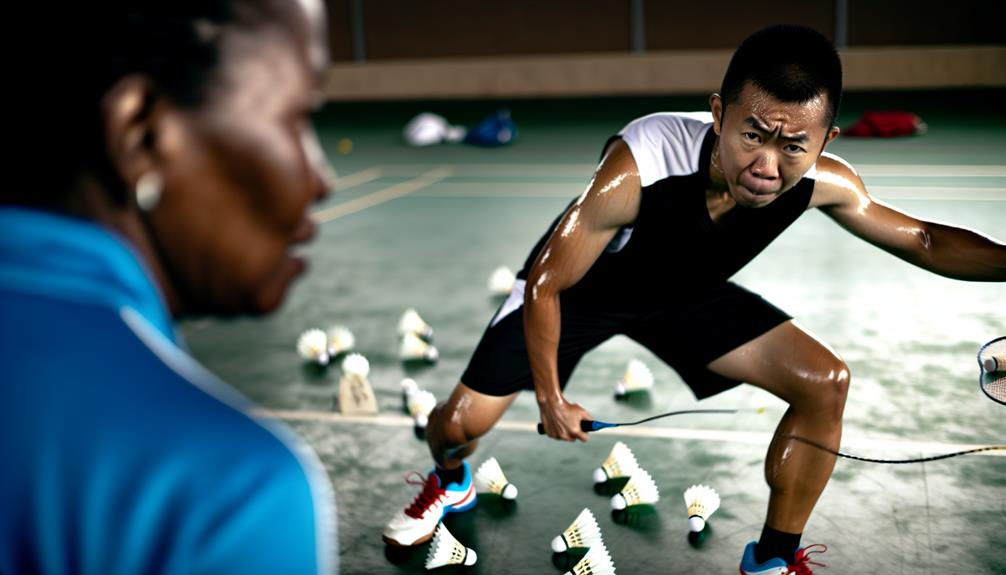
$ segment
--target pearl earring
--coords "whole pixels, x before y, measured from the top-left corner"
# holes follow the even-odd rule
[[[145,212],[150,212],[158,205],[163,189],[163,180],[160,175],[155,172],[146,172],[140,176],[135,186],[136,200],[138,207]]]

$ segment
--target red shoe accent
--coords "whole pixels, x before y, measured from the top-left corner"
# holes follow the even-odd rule
[[[413,471],[406,475],[406,482],[411,485],[416,485],[424,487],[413,501],[410,506],[405,509],[405,513],[409,516],[420,520],[426,510],[446,496],[446,490],[440,487],[439,482],[435,475],[435,472],[431,472],[425,479],[419,472]],[[418,480],[413,478],[418,476]]]
[[[825,564],[816,562],[809,558],[810,555],[816,553],[823,553],[827,551],[827,546],[823,544],[812,544],[797,551],[794,563],[787,566],[790,570],[790,574],[797,575],[813,575],[813,571],[810,568],[811,565],[825,567]],[[821,550],[812,549],[819,546]]]

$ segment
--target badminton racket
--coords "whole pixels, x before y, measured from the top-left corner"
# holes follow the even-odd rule
[[[981,390],[990,398],[998,403],[1006,405],[1006,336],[1002,336],[989,342],[980,348],[977,358],[981,369],[979,380]]]

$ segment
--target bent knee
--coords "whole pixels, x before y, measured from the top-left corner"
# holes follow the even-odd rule
[[[798,407],[810,408],[826,417],[840,419],[843,413],[851,381],[851,373],[847,364],[841,358],[830,356],[812,367],[795,374],[799,381],[796,386],[800,391],[797,395],[797,400],[791,403]]]

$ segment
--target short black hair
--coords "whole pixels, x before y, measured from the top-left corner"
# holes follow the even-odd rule
[[[72,2],[32,8],[40,35],[50,44],[46,52],[58,55],[54,62],[38,57],[31,61],[21,84],[29,88],[19,95],[24,100],[15,107],[25,122],[19,150],[27,164],[43,164],[33,171],[37,180],[0,192],[0,203],[15,203],[58,209],[82,172],[87,171],[98,178],[117,203],[126,203],[126,192],[109,166],[101,110],[102,97],[121,79],[134,74],[148,78],[157,93],[180,107],[195,108],[204,103],[219,77],[222,40],[228,30],[236,28],[251,30],[281,22],[285,0],[102,0],[98,2]]]
[[[825,119],[829,128],[833,126],[838,113],[842,89],[842,68],[840,59],[832,43],[820,33],[808,27],[793,25],[775,25],[757,31],[744,40],[734,53],[722,82],[720,93],[724,105],[737,102],[745,85],[749,82],[782,102],[805,103],[823,93],[828,99],[828,113]]]

